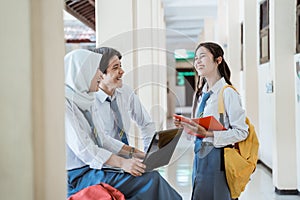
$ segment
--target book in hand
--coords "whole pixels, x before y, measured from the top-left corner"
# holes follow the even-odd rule
[[[174,117],[180,121],[188,123],[191,123],[191,120],[195,122],[205,128],[206,130],[211,131],[217,131],[226,130],[226,128],[213,116],[208,116],[200,118],[192,118],[185,117],[181,115],[173,114]]]

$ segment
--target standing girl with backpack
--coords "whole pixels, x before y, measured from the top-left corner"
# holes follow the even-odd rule
[[[245,122],[246,115],[241,103],[241,99],[237,92],[230,88],[226,88],[223,93],[224,105],[226,111],[224,115],[223,124],[226,130],[220,131],[209,131],[192,121],[187,123],[174,119],[175,126],[182,126],[186,129],[202,136],[195,138],[195,145],[194,150],[195,154],[193,170],[193,183],[192,200],[231,200],[230,193],[226,179],[224,165],[224,147],[226,147],[246,139],[248,135],[248,126]],[[192,118],[196,118],[209,116],[213,116],[217,119],[221,119],[218,112],[218,97],[221,90],[225,85],[232,85],[230,81],[230,70],[224,59],[224,54],[223,50],[218,44],[209,42],[199,44],[195,51],[194,65],[199,77],[197,88],[195,92],[192,113]]]

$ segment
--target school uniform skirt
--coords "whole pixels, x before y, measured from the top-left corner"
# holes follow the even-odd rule
[[[135,177],[127,173],[123,173],[110,171],[98,170],[89,168],[89,165],[81,168],[70,170],[68,172],[68,197],[85,188],[89,186],[95,185],[101,182],[107,183],[117,189],[124,194],[125,198],[131,200],[155,200],[153,199],[160,200],[170,199],[175,200],[181,200],[181,197],[160,175],[157,171],[148,172],[139,177]]]
[[[195,144],[195,155],[193,173],[193,185],[192,200],[231,200],[229,189],[227,183],[224,169],[223,152],[222,148],[215,148],[212,143],[203,142],[201,143]]]

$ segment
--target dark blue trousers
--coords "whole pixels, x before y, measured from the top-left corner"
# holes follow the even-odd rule
[[[122,173],[109,171],[99,170],[89,168],[89,165],[81,168],[68,171],[68,197],[85,188],[92,185],[98,184],[102,182],[106,183],[114,187],[123,193],[126,199],[135,200],[164,200],[168,199],[173,200],[179,200],[183,198],[164,180],[157,171],[148,172],[139,177],[135,177],[127,173]]]

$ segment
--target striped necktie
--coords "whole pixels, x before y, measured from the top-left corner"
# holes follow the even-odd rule
[[[106,101],[110,102],[110,105],[112,110],[114,114],[114,118],[117,126],[118,128],[118,134],[122,142],[128,145],[129,144],[127,138],[125,131],[124,133],[124,128],[121,115],[117,104],[116,98],[114,98],[111,102],[111,100],[108,96],[106,100]]]

